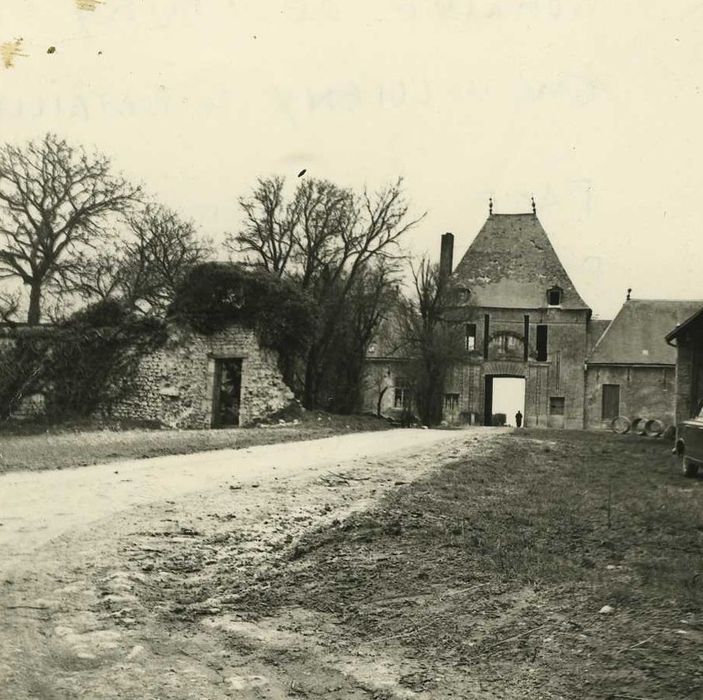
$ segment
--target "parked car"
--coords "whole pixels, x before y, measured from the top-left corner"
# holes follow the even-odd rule
[[[675,451],[682,459],[682,466],[683,474],[688,477],[695,477],[699,471],[699,466],[703,465],[703,401],[696,415],[692,418],[681,423],[678,427]]]

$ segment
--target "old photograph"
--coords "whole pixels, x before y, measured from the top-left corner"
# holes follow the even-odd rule
[[[0,700],[693,700],[703,694],[703,1],[616,0],[3,0],[0,4]]]

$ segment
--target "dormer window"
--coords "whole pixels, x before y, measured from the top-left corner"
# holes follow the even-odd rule
[[[556,286],[551,288],[547,292],[547,298],[548,306],[557,306],[561,305],[563,291],[560,287]]]
[[[458,287],[458,297],[460,303],[465,303],[469,300],[471,292],[468,287]]]

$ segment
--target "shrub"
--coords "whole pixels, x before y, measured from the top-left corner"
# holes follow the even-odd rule
[[[248,269],[234,263],[210,262],[194,266],[179,285],[169,312],[170,316],[184,320],[196,331],[209,335],[223,329],[229,324],[236,323],[253,329],[262,345],[278,352],[284,378],[290,385],[295,364],[307,347],[315,322],[314,303],[293,281],[283,279],[260,268]]]
[[[99,302],[79,311],[62,324],[49,328],[24,328],[0,354],[0,404],[2,417],[7,418],[17,406],[23,397],[39,391],[45,396],[47,416],[65,418],[91,415],[99,408],[109,410],[111,404],[129,392],[140,358],[165,342],[166,335],[163,323],[153,318],[138,317],[117,302],[112,300]]]

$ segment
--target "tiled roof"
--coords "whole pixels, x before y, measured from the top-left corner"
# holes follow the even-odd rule
[[[454,271],[451,279],[455,285],[470,289],[470,304],[478,306],[508,308],[543,308],[547,306],[547,290],[558,285],[563,291],[561,307],[565,309],[588,309],[561,263],[545,231],[535,214],[491,214]]]
[[[588,364],[663,364],[674,365],[676,361],[676,350],[666,342],[666,336],[676,325],[689,317],[703,305],[703,301],[649,300],[633,299],[627,301],[595,345],[587,360]]]

